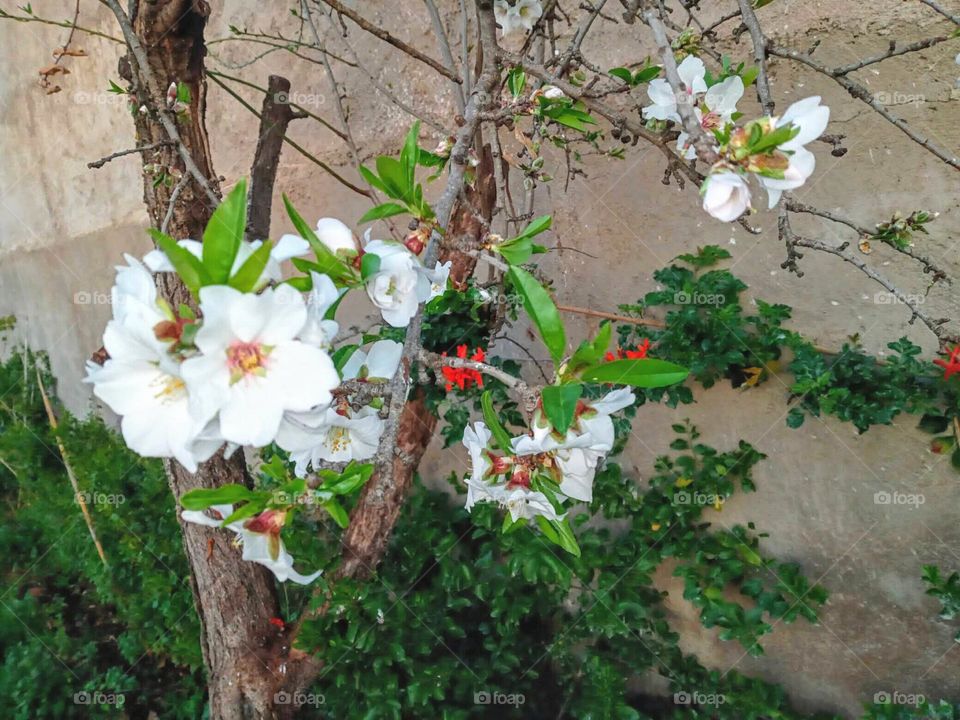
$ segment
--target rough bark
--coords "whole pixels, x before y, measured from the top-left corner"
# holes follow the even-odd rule
[[[247,229],[248,240],[264,239],[269,237],[273,191],[285,134],[289,124],[294,117],[294,112],[289,103],[290,81],[283,77],[271,74],[268,81],[267,92],[263,101],[257,147],[252,168],[249,195],[249,207]]]
[[[437,418],[426,408],[421,391],[415,391],[404,407],[399,429],[392,482],[387,483],[377,474],[366,485],[351,515],[350,524],[344,536],[344,559],[337,572],[338,577],[362,578],[371,575],[384,554],[415,472],[436,428]],[[488,226],[496,199],[496,192],[491,149],[487,145],[483,150],[475,184],[464,191],[464,199],[454,211],[444,244],[440,251],[440,261],[452,261],[450,280],[455,284],[465,282],[473,272],[477,259],[469,250],[478,248]]]
[[[211,719],[232,720],[273,717],[273,696],[277,684],[275,666],[280,646],[280,632],[269,621],[280,613],[273,577],[263,566],[242,561],[229,533],[180,522],[191,571],[195,602],[202,626],[201,643],[208,676]],[[185,83],[190,90],[191,105],[175,119],[184,147],[215,190],[220,186],[214,173],[204,118],[206,99],[203,32],[210,8],[204,1],[176,0],[141,3],[132,20],[133,28],[147,54],[150,74],[164,91],[173,82]],[[144,155],[144,200],[155,227],[161,227],[177,180],[187,172],[178,148],[167,145]],[[165,111],[165,98],[153,97],[143,69],[130,54],[121,61],[121,74],[131,81],[139,112],[134,113],[138,144],[146,145],[169,140],[157,114]],[[192,475],[172,460],[167,465],[169,484],[177,500],[190,489],[248,482],[243,456],[240,452],[228,461],[218,454]],[[171,212],[168,233],[175,237],[200,239],[213,208],[206,194],[192,178],[185,182]],[[188,291],[173,274],[163,274],[157,282],[163,295],[176,307],[180,303],[193,303]],[[154,183],[158,167],[175,180],[170,184]]]

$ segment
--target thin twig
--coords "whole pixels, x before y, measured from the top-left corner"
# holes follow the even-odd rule
[[[96,161],[88,163],[87,167],[91,169],[97,169],[101,168],[106,164],[114,159],[131,154],[147,152],[171,145],[172,141],[161,141],[161,142],[120,151],[108,155]]]
[[[443,58],[452,73],[456,74],[456,64],[454,60],[448,38],[441,19],[438,9],[434,0],[423,0],[426,6],[432,23]],[[466,99],[462,83],[454,83],[454,95],[459,112],[463,113],[465,109]]]
[[[337,0],[321,0],[336,12],[347,17],[363,30],[388,43],[421,62],[426,64],[444,76],[458,84],[462,83],[461,79],[455,72],[429,57],[377,26],[369,22],[353,10],[345,6]]]

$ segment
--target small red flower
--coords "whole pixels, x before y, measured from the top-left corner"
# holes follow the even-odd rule
[[[269,620],[270,624],[274,625],[281,630],[285,630],[285,622],[281,618],[275,617],[271,617]]]
[[[460,390],[464,390],[473,383],[478,387],[483,387],[483,376],[479,371],[468,368],[459,368],[444,366],[441,371],[446,381],[446,392],[452,390],[455,384]],[[477,347],[469,359],[475,362],[484,362],[486,357],[484,350]],[[464,344],[457,347],[457,357],[461,359],[467,359],[468,346]],[[446,357],[447,353],[442,353],[442,357]]]
[[[642,343],[638,345],[636,351],[626,351],[626,357],[629,359],[645,359],[650,348],[650,341],[648,338],[644,338]]]
[[[944,379],[948,379],[955,374],[960,373],[960,345],[956,345],[951,351],[947,360],[937,359],[932,362],[945,369]]]
[[[605,361],[609,362],[619,359],[645,359],[651,346],[649,338],[644,338],[642,343],[638,345],[636,350],[624,350],[618,346],[616,353],[611,352],[607,352],[605,356]]]

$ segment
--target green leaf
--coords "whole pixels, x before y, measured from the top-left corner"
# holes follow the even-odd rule
[[[229,281],[230,286],[242,292],[249,292],[255,289],[270,258],[270,254],[273,248],[272,244],[268,239],[245,261]]]
[[[342,529],[346,529],[349,524],[349,516],[341,504],[336,499],[332,499],[322,504],[322,506],[330,515],[336,524]]]
[[[418,119],[412,126],[405,139],[404,146],[401,152],[400,162],[405,174],[405,188],[413,188],[415,183],[415,173],[419,157],[419,151],[418,138],[421,124]]]
[[[548,520],[542,516],[537,515],[536,520],[538,525],[546,537],[569,553],[580,558],[581,552],[578,543],[567,520]]]
[[[787,426],[793,429],[799,428],[804,422],[806,417],[802,409],[798,407],[794,407],[789,412],[786,420]]]
[[[481,398],[481,404],[485,422],[497,444],[502,451],[508,454],[512,454],[512,448],[510,436],[500,422],[499,418],[493,406],[491,393],[489,390],[484,392]]]
[[[359,349],[359,345],[345,345],[340,347],[332,354],[331,358],[338,373],[342,371],[342,369],[351,356]]]
[[[188,251],[177,244],[173,238],[153,228],[148,228],[148,232],[158,246],[167,256],[180,278],[191,292],[196,296],[202,286],[212,283],[208,273],[201,261]]]
[[[209,274],[213,284],[224,284],[228,281],[233,264],[245,235],[247,214],[247,181],[242,178],[213,213],[203,234],[202,253],[203,263]]]
[[[652,65],[639,70],[634,76],[632,85],[638,85],[642,83],[646,83],[656,78],[660,75],[661,69],[660,65]]]
[[[307,240],[313,250],[317,260],[316,271],[328,275],[336,282],[343,284],[355,280],[355,273],[343,261],[320,241],[311,227],[306,223],[293,206],[288,197],[284,194],[282,198],[289,217],[300,236]]]
[[[365,253],[361,259],[361,279],[366,280],[380,271],[381,261],[380,257],[373,253]]]
[[[232,523],[249,518],[262,512],[266,507],[266,501],[259,501],[255,502],[247,502],[222,521],[222,526],[226,527]]]
[[[584,370],[581,376],[582,381],[630,385],[643,388],[655,388],[664,387],[682,382],[688,375],[687,369],[673,363],[658,359],[646,358],[644,359],[625,359],[602,363]]]
[[[358,170],[363,178],[374,188],[385,194],[390,195],[390,191],[385,183],[381,181],[377,175],[364,166],[359,166]]]
[[[215,505],[235,504],[240,501],[250,500],[256,497],[255,493],[243,485],[235,484],[229,484],[213,489],[201,488],[188,491],[181,498],[181,505],[187,510],[203,510]]]
[[[412,195],[412,186],[407,183],[406,174],[403,167],[399,161],[393,158],[385,156],[381,156],[376,159],[377,171],[381,180],[387,189],[387,193],[390,197],[407,202]]]
[[[513,97],[517,98],[524,92],[526,84],[526,74],[520,65],[512,69],[508,76],[508,87]]]
[[[529,260],[533,252],[533,246],[531,241],[527,238],[520,238],[508,241],[498,246],[491,248],[497,252],[511,265],[521,265]]]
[[[633,75],[629,69],[622,67],[609,69],[609,74],[622,80],[629,85],[633,85]]]
[[[565,330],[559,313],[549,294],[531,274],[520,268],[512,266],[506,274],[521,296],[525,310],[537,328],[556,365],[563,359],[566,347]]]
[[[532,220],[528,225],[515,239],[531,238],[549,229],[552,224],[552,216],[548,215],[544,215]]]
[[[567,367],[567,374],[574,375],[584,368],[597,364],[603,359],[611,340],[612,330],[612,323],[604,322],[600,327],[594,340],[581,343],[571,359]]]
[[[572,423],[575,416],[577,405],[583,391],[583,385],[576,383],[545,386],[541,394],[544,411],[552,426],[558,433],[565,434]]]
[[[955,469],[960,470],[960,447],[956,448],[951,456],[951,464]]]
[[[406,206],[391,202],[387,202],[376,206],[367,211],[360,219],[357,223],[362,224],[372,221],[402,214],[409,212]]]

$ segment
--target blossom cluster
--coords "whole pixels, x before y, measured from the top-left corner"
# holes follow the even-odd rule
[[[492,448],[492,433],[482,421],[465,430],[463,442],[471,457],[471,474],[467,482],[466,508],[468,512],[477,502],[492,502],[508,509],[514,522],[541,516],[550,522],[564,519],[563,507],[567,499],[592,502],[594,476],[601,460],[614,446],[614,428],[611,414],[631,405],[637,400],[630,390],[622,388],[609,393],[599,400],[582,400],[578,402],[573,422],[565,433],[557,433],[539,407],[534,413],[529,433],[511,439],[509,447]]]
[[[445,365],[440,369],[446,381],[445,386],[446,391],[451,391],[455,385],[462,391],[472,385],[483,388],[483,376],[479,371],[469,368],[457,368]],[[477,348],[469,359],[475,362],[484,362],[486,358],[485,353],[482,348]],[[463,343],[457,347],[457,358],[462,359],[467,359],[468,347]],[[446,357],[447,353],[442,353],[442,357]]]
[[[823,133],[829,120],[829,108],[820,104],[820,96],[814,96],[795,102],[780,116],[765,116],[739,127],[732,125],[739,116],[736,107],[744,92],[744,84],[740,75],[732,75],[707,87],[707,69],[701,59],[690,55],[677,68],[682,87],[677,94],[665,79],[652,80],[648,87],[648,95],[652,103],[641,110],[647,120],[682,122],[678,106],[682,103],[692,107],[701,129],[715,140],[715,151],[719,159],[712,166],[701,188],[704,211],[724,222],[734,221],[751,208],[752,195],[749,181],[752,176],[766,192],[770,209],[778,203],[783,192],[801,187],[812,174],[816,166],[815,156],[805,147]],[[685,159],[694,159],[697,155],[685,130],[677,139],[677,149]]]
[[[175,458],[191,472],[226,444],[228,454],[240,446],[262,447],[274,442],[291,453],[299,473],[323,461],[361,460],[373,456],[384,426],[377,410],[369,406],[356,411],[333,391],[345,380],[390,380],[399,365],[401,344],[386,339],[373,344],[368,353],[358,348],[338,373],[329,354],[340,328],[331,315],[343,292],[328,275],[311,272],[311,291],[307,298],[289,284],[281,283],[281,262],[307,252],[308,241],[288,234],[276,244],[249,293],[227,285],[207,285],[199,288],[199,316],[186,306],[174,309],[158,296],[154,273],[174,270],[168,255],[156,249],[141,261],[128,255],[126,265],[118,267],[112,294],[113,317],[105,330],[104,345],[109,358],[102,366],[89,362],[87,378],[97,397],[121,417],[121,429],[128,447],[146,457]],[[327,217],[319,222],[316,235],[327,248],[353,262],[366,253],[377,257],[363,283],[371,300],[391,326],[405,326],[421,304],[446,290],[449,264],[427,273],[416,256],[400,243],[369,239],[361,249],[349,229],[339,221]],[[263,244],[242,241],[234,262],[234,275]],[[178,246],[198,259],[202,257],[202,243],[184,239]]]

